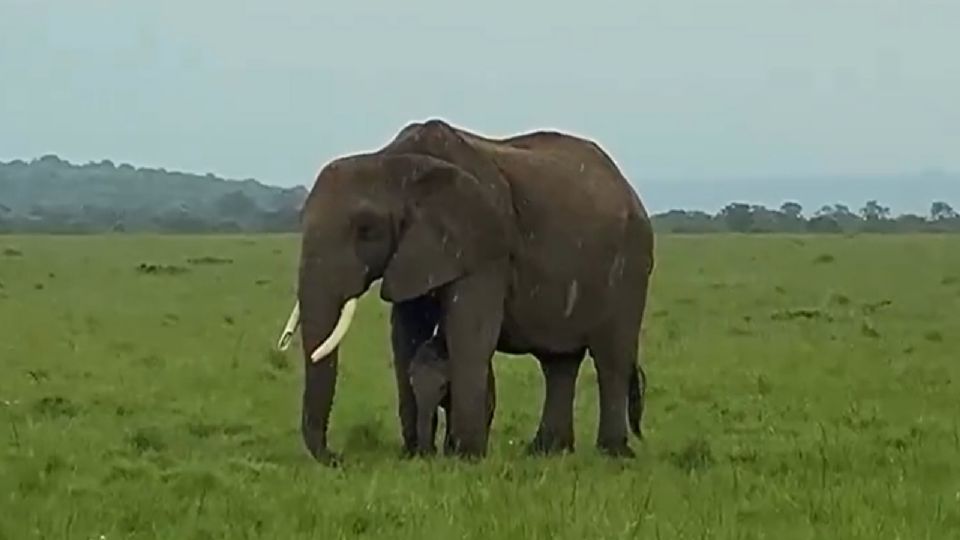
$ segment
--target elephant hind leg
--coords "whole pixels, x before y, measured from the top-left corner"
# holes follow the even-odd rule
[[[627,438],[627,424],[639,439],[643,436],[640,426],[643,413],[647,382],[645,373],[639,357],[640,334],[647,302],[649,279],[649,265],[644,262],[644,275],[626,288],[618,295],[619,309],[615,311],[617,315],[606,322],[590,337],[588,346],[596,367],[599,391],[599,422],[597,436],[597,445],[601,451],[614,456],[632,457],[634,453],[629,446]]]
[[[644,438],[641,425],[643,414],[645,408],[646,376],[642,363],[638,363],[633,366],[628,388],[628,416],[630,429],[639,440]]]
[[[634,453],[630,448],[627,439],[628,416],[630,429],[642,439],[640,425],[644,406],[646,387],[646,375],[639,361],[639,344],[641,327],[646,303],[646,281],[644,281],[627,312],[603,325],[590,339],[589,348],[596,368],[599,394],[599,421],[596,446],[609,455],[633,457]]]
[[[573,353],[562,354],[548,353],[540,353],[536,355],[544,375],[546,389],[540,423],[537,432],[528,447],[529,452],[535,454],[549,454],[574,450],[573,409],[577,378],[585,353],[584,349]]]
[[[610,332],[605,339],[599,339],[591,347],[591,353],[594,359],[599,389],[599,422],[597,438],[597,445],[601,451],[614,456],[633,457],[634,453],[629,446],[627,436],[628,397],[637,397],[628,395],[631,377],[636,367],[636,349],[638,340],[636,334],[623,332]],[[631,411],[631,424],[637,411]]]

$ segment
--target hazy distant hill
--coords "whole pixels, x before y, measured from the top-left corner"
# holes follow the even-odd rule
[[[254,180],[232,181],[213,176],[171,172],[161,169],[137,168],[126,164],[116,165],[108,161],[77,166],[50,155],[29,162],[17,161],[0,164],[0,227],[10,230],[75,232],[116,231],[271,231],[296,230],[299,209],[307,193],[305,187],[283,188],[265,185]]]

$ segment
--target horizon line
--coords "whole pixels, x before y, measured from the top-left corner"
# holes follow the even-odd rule
[[[960,176],[960,170],[955,171],[938,167],[927,167],[903,171],[869,172],[837,172],[797,173],[793,172],[771,173],[720,174],[711,176],[697,175],[647,175],[629,176],[622,165],[618,166],[631,185],[639,182],[658,184],[681,182],[686,184],[697,183],[736,182],[795,181],[823,181],[841,179],[853,180],[882,179],[895,179],[899,177],[948,177]],[[54,152],[48,152],[29,158],[18,157],[8,158],[0,158],[0,165],[11,165],[18,162],[29,164],[47,157],[53,157],[72,166],[80,167],[99,164],[108,161],[116,167],[125,166],[145,170],[162,170],[169,173],[184,174],[198,176],[213,176],[223,180],[241,182],[252,180],[264,185],[285,189],[300,187],[309,188],[307,183],[284,184],[266,180],[252,176],[243,177],[231,175],[223,175],[210,171],[201,172],[184,168],[169,168],[163,165],[142,163],[138,164],[123,160],[118,161],[108,157],[101,158],[97,160],[73,161]]]

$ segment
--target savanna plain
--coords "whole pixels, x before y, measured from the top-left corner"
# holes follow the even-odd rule
[[[299,438],[301,363],[298,340],[285,354],[275,350],[276,339],[293,302],[298,250],[297,236],[114,236],[88,237],[0,236],[0,539],[243,538],[592,538],[960,538],[960,236],[658,236],[655,276],[642,338],[642,356],[650,381],[644,441],[631,440],[636,460],[608,460],[595,450],[597,391],[592,363],[583,363],[576,402],[577,452],[543,459],[525,456],[524,445],[535,429],[544,390],[538,365],[530,356],[495,357],[498,401],[488,458],[476,464],[445,458],[401,460],[385,306],[373,290],[365,297],[343,347],[330,435],[332,448],[345,456],[341,468],[325,468],[310,460]]]

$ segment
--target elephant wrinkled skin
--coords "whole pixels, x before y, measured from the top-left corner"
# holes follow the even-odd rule
[[[558,132],[538,131],[500,139],[485,138],[437,119],[408,125],[380,150],[335,159],[321,169],[303,207],[298,304],[305,368],[301,429],[307,449],[321,462],[333,459],[327,444],[327,427],[336,385],[340,338],[348,327],[356,299],[382,278],[380,296],[391,304],[391,337],[404,449],[412,454],[417,445],[417,406],[407,373],[412,355],[440,324],[449,356],[452,448],[458,455],[478,457],[486,453],[489,426],[484,415],[493,353],[530,354],[539,359],[546,386],[540,423],[529,450],[539,452],[573,450],[573,391],[581,362],[589,350],[596,366],[600,404],[596,446],[610,455],[630,456],[626,422],[639,437],[646,382],[638,357],[639,337],[653,265],[654,234],[643,204],[610,157],[594,142]],[[310,355],[322,346],[325,357],[312,362]]]

